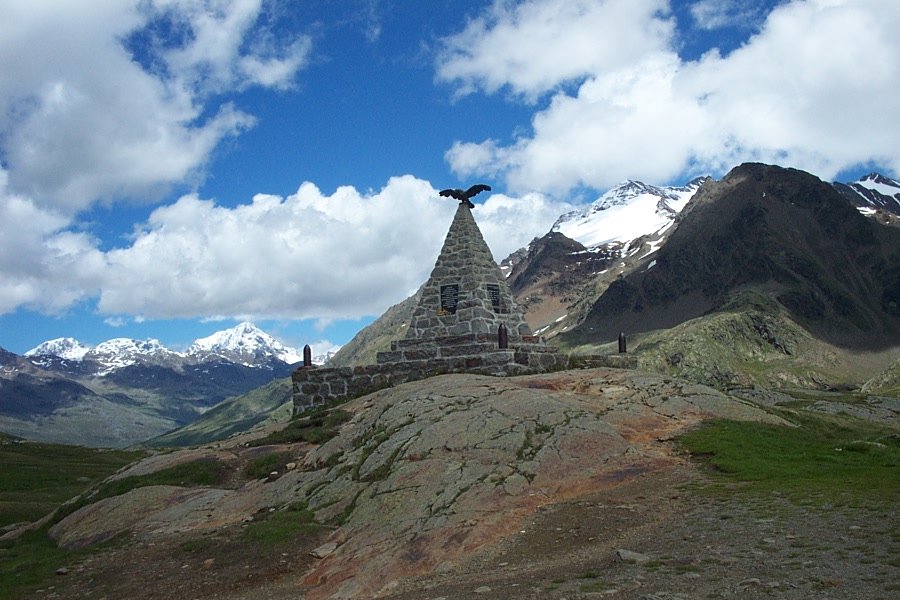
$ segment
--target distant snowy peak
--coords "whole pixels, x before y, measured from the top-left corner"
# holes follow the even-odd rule
[[[186,353],[176,352],[168,349],[157,339],[138,340],[123,338],[110,339],[91,348],[72,338],[61,338],[45,342],[24,354],[35,364],[46,367],[53,365],[57,358],[80,364],[95,375],[105,375],[122,368],[134,365],[173,366],[206,362],[210,360],[234,362],[251,367],[269,367],[273,358],[289,364],[302,363],[302,353],[279,342],[250,323],[242,323],[237,326],[195,341]],[[329,357],[315,357],[323,361]]]
[[[63,359],[79,361],[90,351],[89,347],[84,345],[74,338],[67,337],[46,341],[26,352],[24,356],[28,357],[49,356],[56,356]]]
[[[116,355],[139,356],[137,355],[150,356],[170,352],[157,339],[135,340],[127,338],[116,338],[101,343],[89,352],[96,356],[111,356]]]
[[[873,213],[877,208],[900,215],[900,183],[879,173],[871,173],[850,184],[834,183],[834,187],[863,212]]]
[[[210,336],[196,340],[187,351],[187,355],[216,355],[246,363],[255,362],[267,358],[275,358],[289,364],[297,363],[302,361],[302,356],[297,350],[283,345],[274,338],[261,330],[251,323],[243,322],[233,328],[214,333]]]
[[[660,187],[630,180],[612,188],[586,208],[562,215],[551,229],[579,242],[589,248],[617,242],[624,243],[640,237],[658,232],[668,227],[707,178],[699,177],[681,187]]]

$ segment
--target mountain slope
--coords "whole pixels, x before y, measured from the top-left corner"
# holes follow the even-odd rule
[[[900,216],[900,183],[892,179],[877,173],[871,173],[854,182],[847,184],[836,182],[832,186],[859,209],[875,210],[880,209]]]
[[[42,343],[22,357],[3,351],[0,359],[0,429],[32,440],[102,446],[126,446],[190,423],[223,400],[246,393],[290,374],[300,355],[249,323],[242,324],[197,341],[187,353],[171,351],[156,340],[113,339],[90,348],[71,338],[62,338]]]
[[[745,164],[734,169],[720,182],[707,182],[679,215],[677,228],[647,267],[614,282],[596,302],[585,321],[573,331],[564,335],[565,343],[574,344],[613,340],[621,330],[630,333],[669,328],[723,306],[735,292],[748,288],[757,289],[784,306],[792,318],[819,338],[840,346],[875,349],[895,345],[900,337],[900,232],[863,218],[833,187],[802,171],[758,164]]]
[[[141,445],[152,447],[164,447],[198,445],[226,438],[232,434],[251,430],[255,426],[267,420],[288,420],[292,414],[291,378],[279,378],[246,393],[223,401],[187,425],[146,441]]]
[[[623,243],[663,230],[668,226],[707,178],[699,177],[682,187],[660,187],[630,180],[611,189],[586,208],[562,215],[551,228],[551,232],[559,232],[589,248],[616,242]]]

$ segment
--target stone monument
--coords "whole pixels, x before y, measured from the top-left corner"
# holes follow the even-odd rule
[[[565,369],[568,365],[568,357],[533,334],[522,314],[471,213],[470,197],[490,187],[479,184],[466,190],[444,190],[440,195],[458,198],[460,202],[440,253],[412,317],[405,338],[391,342],[391,350],[377,353],[377,364],[353,368],[298,369],[293,375],[294,413],[335,400],[359,396],[382,388],[443,373],[469,372],[501,376]]]

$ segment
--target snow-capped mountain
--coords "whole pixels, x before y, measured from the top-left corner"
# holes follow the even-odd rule
[[[677,215],[707,178],[700,176],[682,187],[660,187],[629,180],[611,189],[586,208],[566,213],[559,218],[551,229],[579,242],[589,249],[595,247],[616,242],[625,243],[645,235],[660,233],[671,225]]]
[[[187,351],[187,356],[218,356],[246,364],[257,364],[261,361],[271,358],[275,358],[289,364],[297,363],[302,361],[302,355],[296,349],[284,346],[274,338],[261,330],[251,323],[243,322],[233,328],[215,333],[210,336],[196,340]]]
[[[57,367],[71,370],[76,367],[80,373],[104,376],[123,368],[136,365],[157,366],[176,368],[210,362],[228,362],[250,367],[268,367],[276,360],[288,364],[302,362],[302,353],[281,343],[252,324],[244,322],[234,327],[195,341],[185,353],[169,350],[157,339],[138,340],[118,338],[103,342],[91,348],[72,338],[61,338],[45,342],[24,354],[32,363],[45,368]]]
[[[879,173],[870,173],[857,181],[847,184],[835,182],[834,187],[855,205],[863,214],[870,214],[879,209],[900,215],[900,183]]]
[[[80,361],[91,349],[72,337],[65,337],[46,341],[25,353],[25,357],[48,356],[55,356],[63,359]]]

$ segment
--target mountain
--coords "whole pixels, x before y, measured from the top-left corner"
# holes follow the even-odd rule
[[[701,177],[682,187],[667,188],[631,181],[614,188],[583,209],[560,216],[550,232],[509,256],[500,264],[532,330],[558,345],[579,352],[614,352],[617,333],[626,331],[641,368],[678,375],[719,386],[762,384],[808,386],[859,385],[896,360],[897,332],[899,242],[886,210],[857,210],[861,200],[849,202],[839,184],[829,185],[808,174],[780,167],[750,164],[737,167],[721,181]],[[360,364],[404,330],[415,302],[406,300],[360,332],[336,357],[344,364]],[[861,186],[890,186],[886,177],[873,175],[861,179]],[[615,235],[621,220],[629,234]],[[605,239],[605,244],[585,245]]]
[[[217,332],[208,337],[195,340],[185,353],[170,350],[154,339],[136,340],[125,338],[110,339],[91,348],[72,338],[60,338],[42,343],[24,354],[34,364],[49,369],[85,375],[105,376],[125,368],[137,365],[162,367],[181,370],[188,366],[214,362],[234,363],[253,368],[272,368],[273,363],[295,364],[302,361],[302,353],[281,343],[251,323],[244,322],[232,328]]]
[[[250,323],[242,323],[235,327],[195,341],[185,353],[169,350],[157,340],[112,339],[91,348],[71,338],[61,338],[44,342],[22,356],[3,351],[0,357],[0,430],[34,440],[102,446],[126,446],[186,425],[225,399],[241,395],[277,379],[287,377],[302,358],[297,351],[282,344]]]
[[[82,360],[91,349],[73,338],[67,337],[43,342],[36,347],[25,353],[25,357],[38,356],[54,356],[62,359],[75,360]]]
[[[615,243],[622,244],[653,233],[661,234],[670,226],[677,215],[707,178],[700,176],[682,187],[659,187],[631,180],[614,187],[584,209],[570,212],[561,216],[551,228],[551,232],[558,232],[588,248]]]
[[[250,323],[244,322],[233,328],[215,333],[208,337],[196,340],[188,349],[187,355],[208,360],[212,357],[218,357],[241,363],[247,366],[255,366],[273,359],[279,360],[290,365],[303,361],[302,353],[293,348],[286,347],[271,336]]]
[[[274,380],[239,396],[230,398],[218,404],[187,425],[146,441],[141,445],[151,447],[168,447],[198,445],[224,439],[233,434],[249,431],[257,426],[288,421],[291,417],[293,408],[291,379],[287,377]]]
[[[832,184],[835,188],[840,193],[863,212],[869,214],[879,209],[900,216],[900,183],[879,173],[871,173],[854,182],[847,184],[836,182]]]
[[[649,263],[613,282],[598,299],[583,322],[562,337],[564,343],[574,345],[614,339],[621,330],[630,333],[666,329],[717,310],[742,290],[753,289],[776,302],[790,317],[817,338],[838,346],[875,350],[896,345],[900,339],[900,232],[863,217],[836,188],[802,171],[758,164],[744,164],[732,170],[721,182],[707,181],[678,216],[675,230]]]

